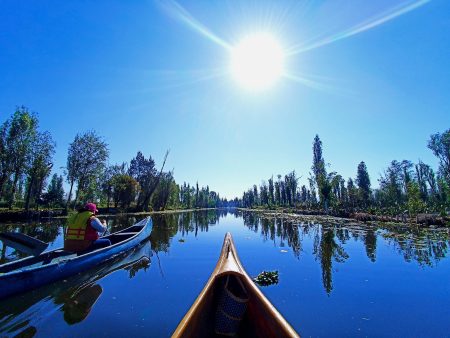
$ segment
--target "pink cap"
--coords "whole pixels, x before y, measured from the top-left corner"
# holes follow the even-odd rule
[[[97,213],[98,211],[97,206],[96,208],[96,204],[92,203],[88,203],[85,205],[85,209],[86,209],[94,213]]]

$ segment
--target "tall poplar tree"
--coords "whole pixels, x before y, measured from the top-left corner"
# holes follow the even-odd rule
[[[369,205],[371,193],[371,184],[369,176],[366,165],[364,161],[363,161],[359,163],[357,170],[356,184],[358,185],[358,190],[359,198],[363,207],[367,207]]]

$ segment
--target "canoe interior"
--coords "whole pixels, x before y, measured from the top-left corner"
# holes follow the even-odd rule
[[[18,269],[39,267],[40,266],[47,265],[51,263],[58,263],[58,261],[65,260],[89,253],[91,251],[84,251],[79,253],[75,253],[61,249],[46,252],[33,258],[33,256],[0,266],[0,274],[4,274]],[[146,223],[139,222],[143,225],[135,225],[115,233],[102,237],[111,240],[111,246],[125,241],[138,234]],[[105,249],[101,248],[94,251]]]
[[[247,308],[242,320],[239,325],[238,333],[233,337],[282,337],[286,334],[281,330],[279,330],[279,324],[275,321],[271,312],[267,310],[266,306],[257,295],[252,293],[254,286],[248,284],[248,280],[240,275],[230,272],[216,277],[214,282],[206,293],[204,300],[193,316],[186,331],[184,332],[183,337],[226,337],[226,336],[215,333],[215,319],[217,310],[219,306],[219,300],[227,274],[231,274],[240,279],[246,289],[249,296],[249,300]]]

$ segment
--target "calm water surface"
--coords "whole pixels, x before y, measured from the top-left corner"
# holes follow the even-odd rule
[[[112,337],[169,337],[200,292],[217,262],[224,235],[228,230],[232,233],[241,260],[250,276],[255,276],[263,270],[279,270],[279,284],[262,288],[263,292],[300,334],[305,337],[450,337],[450,262],[448,258],[449,230],[379,229],[361,225],[328,224],[261,218],[256,214],[212,211],[153,216],[154,226],[150,240],[130,252],[85,273],[0,302],[0,337],[21,335],[28,337],[69,337],[101,336]],[[53,222],[47,224],[23,225],[0,225],[0,230],[17,229],[51,243],[51,248],[61,247],[63,241],[61,224]],[[131,225],[140,218],[109,218],[108,223],[112,231]],[[18,253],[9,248],[0,247],[2,262],[18,258]]]

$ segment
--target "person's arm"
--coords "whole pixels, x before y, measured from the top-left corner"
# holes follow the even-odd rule
[[[103,233],[107,230],[107,227],[103,225],[101,221],[98,218],[94,217],[93,216],[90,223],[93,228],[98,232]]]

